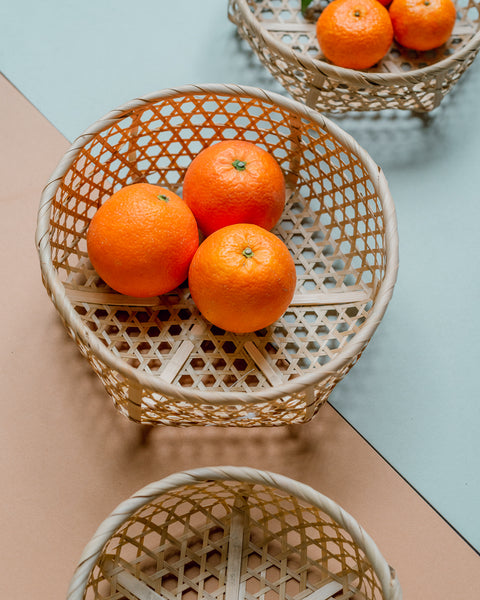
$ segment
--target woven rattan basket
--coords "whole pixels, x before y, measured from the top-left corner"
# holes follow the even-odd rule
[[[386,57],[373,68],[366,71],[359,71],[337,67],[326,60],[321,52],[316,38],[315,23],[320,12],[313,9],[304,17],[300,9],[301,0],[229,0],[229,17],[236,25],[240,36],[247,41],[263,64],[288,92],[292,97],[323,112],[342,113],[349,111],[376,111],[384,109],[400,109],[423,113],[435,109],[473,61],[480,47],[480,2],[476,0],[456,0],[457,12],[457,21],[449,43],[434,51],[417,53],[394,43]]]
[[[67,600],[197,600],[307,600],[349,599],[362,600],[400,600],[402,596],[398,580],[372,540],[353,518],[331,500],[307,486],[282,476],[249,468],[220,467],[199,469],[175,474],[146,487],[121,504],[100,526],[85,549],[70,584]]]
[[[336,125],[296,101],[258,89],[221,85],[206,85],[167,90],[132,101],[107,115],[82,134],[66,154],[44,189],[38,216],[37,238],[43,281],[67,329],[104,384],[118,409],[132,420],[147,424],[256,426],[307,422],[358,358],[380,322],[392,294],[398,266],[396,219],[393,203],[383,173],[362,148]],[[234,335],[207,324],[194,305],[186,285],[165,296],[141,300],[117,294],[103,284],[88,261],[85,238],[90,219],[102,202],[123,185],[143,181],[164,185],[181,194],[182,178],[191,159],[205,146],[230,137],[253,141],[274,154],[284,171],[288,187],[285,212],[274,232],[284,240],[296,261],[298,280],[296,295],[283,317],[269,328],[247,335]]]

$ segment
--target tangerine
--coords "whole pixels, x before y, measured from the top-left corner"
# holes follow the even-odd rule
[[[249,333],[268,326],[281,317],[288,307],[293,297],[296,285],[296,271],[294,262],[287,247],[282,240],[272,233],[254,224],[234,224],[218,230],[205,239],[200,245],[191,263],[189,271],[189,286],[192,298],[200,311],[207,320],[222,329],[236,333]]]
[[[322,51],[326,58],[336,65],[341,67],[360,70],[370,68],[386,55],[393,41],[393,29],[388,10],[377,0],[333,0],[322,12],[317,20],[316,29],[317,38]]]
[[[187,277],[190,262],[199,244],[198,228],[193,214],[180,197],[165,188],[145,183],[127,185],[115,193],[100,207],[91,220],[87,234],[87,248],[90,261],[100,277],[117,292],[138,297],[149,297],[167,293],[182,283]]]
[[[395,38],[398,43],[407,48],[419,51],[427,51],[438,47],[447,42],[452,32],[456,19],[456,8],[452,0],[393,0],[389,10]]]
[[[194,214],[201,230],[207,235],[225,226],[237,223],[254,223],[270,231],[279,220],[285,206],[285,182],[281,168],[273,156],[265,150],[250,142],[241,140],[224,140],[205,148],[193,159],[185,174],[183,188],[183,198]]]

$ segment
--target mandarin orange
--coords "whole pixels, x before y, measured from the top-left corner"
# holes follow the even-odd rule
[[[456,19],[456,8],[452,0],[393,0],[389,11],[394,31],[395,38],[398,43],[407,48],[419,51],[428,51],[443,45],[450,38]]]
[[[225,140],[205,148],[193,159],[185,174],[183,188],[183,198],[194,214],[201,230],[207,235],[227,225],[238,223],[254,223],[268,230],[272,229],[280,218],[285,204],[285,182],[280,166],[271,154],[251,142],[240,140]]]
[[[386,55],[393,41],[393,30],[388,11],[378,0],[333,0],[322,12],[317,20],[316,29],[317,38],[321,49],[326,58],[336,65],[341,67],[360,70],[370,68]]]
[[[87,248],[90,261],[100,277],[113,289],[124,294],[139,297],[146,297],[164,294],[178,286],[186,279],[190,262],[199,244],[198,228],[194,216],[183,200],[167,189],[146,183],[140,183],[124,187],[115,193],[100,207],[91,220],[87,234]]]
[[[207,320],[222,329],[237,333],[249,333],[268,326],[281,317],[288,307],[293,297],[296,285],[296,273],[294,261],[286,245],[274,234],[254,224],[235,224],[220,229],[213,233],[201,243],[190,265],[188,280],[192,298],[200,311]]]

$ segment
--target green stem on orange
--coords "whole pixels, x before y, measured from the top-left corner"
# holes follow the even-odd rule
[[[156,197],[161,200],[167,202],[169,201],[169,199],[166,195],[162,194],[160,194]]]
[[[254,255],[254,253],[250,247],[247,247],[243,250],[242,254],[247,258],[252,258]]]
[[[244,171],[246,168],[247,164],[245,161],[241,161],[241,160],[235,159],[232,163],[232,165],[236,170],[240,171]]]

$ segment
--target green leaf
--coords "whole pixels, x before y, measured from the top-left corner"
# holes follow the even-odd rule
[[[303,14],[307,8],[312,2],[314,0],[301,0],[301,10]]]

